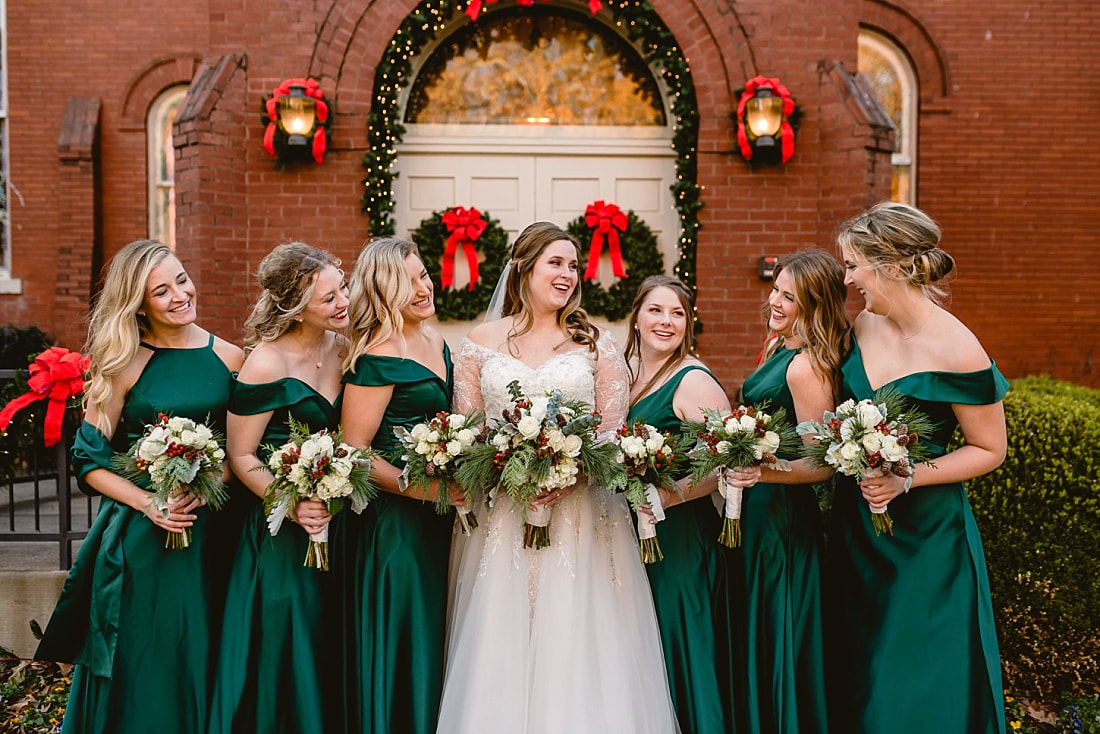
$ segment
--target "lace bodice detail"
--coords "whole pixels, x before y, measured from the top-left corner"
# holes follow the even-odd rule
[[[456,411],[467,412],[473,409],[482,409],[490,420],[500,416],[502,410],[509,405],[510,397],[507,385],[517,379],[529,398],[558,388],[567,399],[581,400],[601,412],[602,422],[599,432],[601,440],[606,440],[626,420],[629,400],[629,374],[621,351],[610,332],[603,331],[597,342],[597,349],[594,353],[583,346],[555,355],[534,369],[511,355],[488,348],[465,338],[461,344],[455,370],[454,406]]]

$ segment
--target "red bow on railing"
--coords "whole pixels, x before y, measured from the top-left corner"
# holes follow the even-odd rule
[[[747,102],[752,99],[758,89],[762,87],[772,89],[783,101],[783,118],[780,129],[781,153],[781,161],[785,164],[794,154],[794,132],[787,118],[794,112],[795,105],[787,88],[781,84],[778,78],[769,78],[758,76],[748,81],[744,90],[740,96],[737,109],[737,137],[740,150],[746,160],[752,160],[752,149],[748,140],[744,117]]]
[[[477,20],[483,5],[483,0],[470,0],[464,12],[473,20]],[[603,6],[605,0],[589,0],[588,3],[591,13],[596,14]],[[529,7],[534,4],[534,0],[518,0],[518,5]],[[495,4],[499,0],[484,0],[490,4]],[[541,0],[547,2],[550,0]]]
[[[443,214],[442,220],[450,234],[441,261],[441,284],[443,288],[452,287],[454,278],[454,262],[458,247],[462,245],[466,258],[470,275],[468,290],[473,291],[479,278],[477,253],[474,242],[486,229],[487,224],[477,209],[458,206],[450,209]]]
[[[304,87],[306,95],[316,100],[315,113],[318,124],[313,136],[312,151],[312,156],[318,164],[322,163],[326,151],[327,141],[323,124],[327,121],[329,113],[328,105],[323,99],[323,93],[315,79],[294,78],[283,81],[273,92],[273,96],[265,102],[265,107],[269,121],[263,139],[263,145],[265,149],[272,157],[276,156],[274,145],[274,137],[278,118],[277,103],[279,98],[289,95],[291,86],[297,85]]]
[[[81,354],[59,347],[51,347],[36,357],[29,367],[30,376],[27,383],[31,391],[10,401],[0,412],[0,430],[6,429],[17,412],[33,402],[44,399],[49,400],[46,414],[44,436],[46,446],[52,446],[60,440],[63,417],[68,399],[82,393],[84,385],[82,376],[89,363],[89,359]]]
[[[584,278],[586,280],[594,280],[597,276],[599,262],[605,237],[607,240],[614,276],[625,279],[626,275],[622,260],[619,232],[625,232],[628,225],[628,217],[617,205],[598,200],[586,208],[585,217],[586,226],[594,229],[590,247],[588,262]]]

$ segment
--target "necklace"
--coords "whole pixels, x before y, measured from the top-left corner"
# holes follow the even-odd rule
[[[921,322],[917,329],[910,335],[906,336],[899,326],[899,336],[901,340],[907,340],[911,339],[919,334],[930,319],[936,308],[933,304],[927,314]]]
[[[315,368],[320,369],[323,365],[322,360],[316,358],[304,347],[299,339],[295,337],[295,340],[303,354],[311,361],[315,361]],[[322,352],[323,350],[323,343],[322,346]]]

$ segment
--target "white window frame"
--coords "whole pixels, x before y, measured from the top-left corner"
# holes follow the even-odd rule
[[[148,233],[150,239],[164,243],[175,250],[175,224],[174,217],[167,218],[167,232],[160,231],[158,224],[162,219],[159,210],[162,192],[167,189],[174,197],[174,175],[170,178],[161,178],[160,156],[165,149],[166,142],[163,136],[165,115],[178,110],[188,90],[188,85],[178,85],[163,91],[154,101],[150,107],[146,122],[147,154]]]
[[[900,145],[892,155],[891,161],[896,171],[900,170],[906,183],[904,203],[916,205],[917,175],[917,113],[918,87],[916,73],[910,60],[900,47],[883,35],[863,27],[859,34],[859,45],[861,49],[865,47],[881,56],[894,68],[900,87],[901,109],[901,121],[905,135],[900,136]]]
[[[0,226],[0,294],[22,294],[22,280],[11,277],[12,267],[11,234],[11,196],[13,189],[10,184],[10,170],[9,163],[10,153],[8,115],[9,104],[8,87],[6,0],[0,0],[0,173],[2,173],[2,191],[5,215]]]

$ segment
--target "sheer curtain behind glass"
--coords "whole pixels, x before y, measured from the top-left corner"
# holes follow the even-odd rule
[[[915,205],[916,183],[916,120],[917,92],[916,75],[910,62],[901,49],[884,36],[865,29],[859,35],[858,68],[859,74],[866,79],[884,108],[890,115],[896,127],[896,148],[892,158],[893,169],[892,200]]]
[[[152,104],[147,120],[148,164],[149,237],[175,248],[174,154],[172,139],[172,126],[177,112],[187,92],[187,86],[177,86],[164,91]]]

